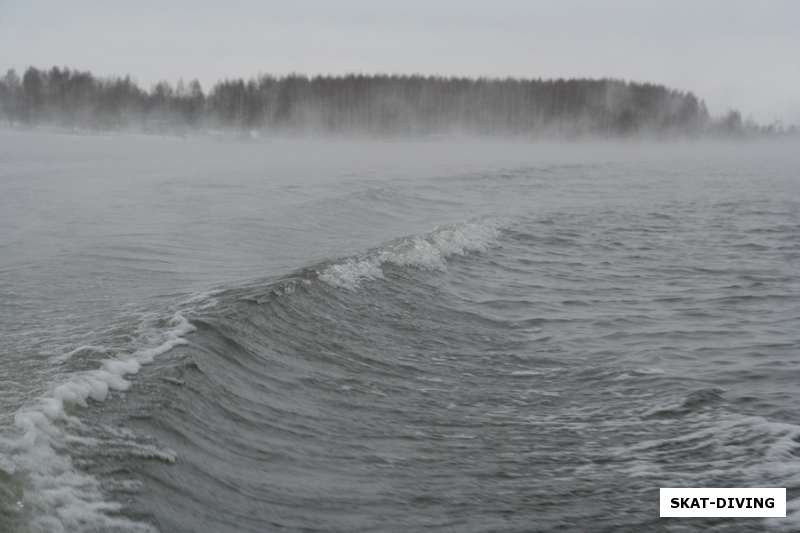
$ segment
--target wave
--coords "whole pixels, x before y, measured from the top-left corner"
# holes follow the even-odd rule
[[[652,478],[652,486],[728,486],[755,487],[764,486],[787,487],[787,519],[768,519],[760,529],[775,531],[796,531],[800,518],[800,497],[793,496],[794,489],[800,486],[800,467],[796,460],[800,452],[800,425],[770,420],[761,416],[724,412],[698,414],[678,431],[672,430],[672,435],[656,439],[639,441],[635,445],[612,448],[612,453],[618,456],[625,466],[625,471],[637,478]],[[695,402],[697,394],[687,396],[687,403]],[[711,394],[718,398],[717,390]]]
[[[186,335],[198,329],[208,334],[208,324],[201,318],[186,318],[223,309],[233,301],[246,301],[253,296],[252,285],[243,284],[239,287],[199,293],[181,303],[182,310],[147,333],[146,345],[128,354],[113,355],[112,350],[101,345],[82,345],[53,358],[56,363],[64,364],[85,353],[104,358],[98,368],[72,372],[52,385],[44,396],[20,409],[14,416],[14,431],[0,437],[1,460],[0,471],[21,479],[26,488],[10,508],[12,519],[24,521],[33,532],[116,531],[152,533],[159,530],[147,522],[125,517],[125,506],[108,495],[109,480],[101,479],[74,463],[75,450],[82,447],[96,458],[116,448],[125,450],[126,457],[155,459],[172,464],[178,457],[169,449],[139,443],[133,434],[121,433],[97,437],[86,436],[101,430],[86,425],[75,409],[105,402],[111,394],[130,390],[132,382],[130,378],[158,357],[187,343]],[[427,234],[402,238],[364,254],[304,269],[298,274],[276,281],[256,284],[256,292],[270,297],[291,295],[300,287],[307,289],[315,278],[331,287],[351,291],[357,289],[365,280],[384,279],[383,270],[387,264],[424,270],[443,271],[449,258],[488,250],[496,240],[501,226],[500,221],[485,219],[440,227]],[[184,387],[184,379],[163,375],[160,382],[167,387]],[[134,479],[111,481],[112,486],[132,487],[138,484]],[[275,325],[291,327],[302,322],[303,317],[295,317],[296,321],[290,323],[274,320]],[[215,354],[230,362],[224,351]],[[244,355],[235,362],[241,364],[247,359]],[[248,298],[243,296],[242,291],[250,293]],[[269,335],[271,330],[267,329],[262,334]],[[107,426],[102,432],[112,431]]]
[[[158,332],[157,344],[135,350],[132,354],[107,359],[96,369],[68,374],[64,379],[51,387],[49,392],[34,403],[23,407],[14,415],[15,437],[0,437],[0,448],[8,458],[0,466],[9,475],[21,472],[27,485],[23,498],[14,502],[16,514],[26,516],[31,531],[52,533],[90,530],[144,532],[156,531],[150,526],[133,521],[119,515],[123,508],[121,503],[107,501],[99,480],[75,467],[71,457],[63,450],[80,439],[76,434],[85,425],[70,409],[75,406],[86,408],[90,402],[104,402],[113,391],[127,391],[132,383],[126,377],[138,373],[142,366],[177,346],[187,343],[183,336],[195,329],[182,314],[177,313],[167,322],[168,329]],[[65,360],[84,350],[106,352],[101,347],[83,346],[65,354],[61,359]]]
[[[10,511],[30,518],[34,531],[253,532],[278,529],[317,530],[525,529],[535,518],[543,529],[564,528],[584,488],[614,499],[623,485],[632,491],[631,524],[658,526],[639,504],[653,487],[715,481],[784,484],[797,487],[800,477],[790,463],[800,452],[798,427],[736,411],[731,391],[683,374],[681,365],[648,356],[648,344],[620,342],[609,334],[622,331],[650,340],[683,330],[685,323],[658,321],[658,336],[645,327],[659,315],[618,299],[618,291],[582,291],[582,282],[561,278],[575,263],[546,255],[561,247],[535,219],[482,218],[443,226],[348,257],[316,263],[283,276],[228,285],[185,300],[150,340],[128,356],[107,357],[97,369],[72,373],[37,402],[16,414],[17,438],[1,443],[11,460],[0,459],[0,470],[17,473],[32,488],[21,497],[0,478],[0,488],[26,507]],[[97,418],[78,417],[76,407],[99,403],[125,390],[124,402],[105,402]],[[65,360],[106,356],[102,345],[88,344],[65,354]],[[620,525],[612,517],[587,514],[577,517],[602,529]],[[800,520],[800,499],[790,501],[791,524]],[[539,506],[532,517],[530,499],[559,503]],[[714,303],[701,294],[692,299],[704,305]],[[658,292],[643,296],[658,304]],[[592,246],[578,238],[571,246]]]
[[[426,235],[405,238],[390,244],[386,247],[361,257],[349,258],[343,261],[329,266],[319,273],[319,279],[335,287],[354,290],[364,281],[384,278],[383,265],[388,264],[404,267],[411,267],[441,271],[446,269],[447,259],[453,256],[465,255],[472,252],[485,252],[497,240],[502,222],[496,219],[485,219],[480,221],[474,221],[441,227]]]

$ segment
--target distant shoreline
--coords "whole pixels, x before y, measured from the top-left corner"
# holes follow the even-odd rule
[[[207,94],[198,82],[159,83],[145,91],[129,78],[98,78],[88,72],[55,67],[45,71],[30,67],[20,77],[12,68],[0,80],[0,122],[11,128],[45,127],[71,131],[95,131],[182,135],[193,134],[256,137],[262,134],[406,138],[458,135],[538,140],[622,139],[643,137],[656,140],[715,137],[732,138],[797,135],[800,129],[777,124],[766,127],[744,119],[737,110],[720,117],[711,117],[704,102],[691,93],[662,86],[611,79],[504,79],[382,75],[305,76],[293,75],[279,77],[264,75],[255,78],[220,81]]]

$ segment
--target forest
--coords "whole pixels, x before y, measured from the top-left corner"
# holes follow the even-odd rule
[[[308,76],[296,74],[282,76],[262,75],[248,79],[229,79],[218,82],[207,93],[197,80],[172,84],[162,81],[145,90],[129,77],[97,77],[90,72],[56,67],[47,70],[28,67],[21,76],[11,68],[0,80],[0,122],[16,126],[44,125],[75,128],[161,132],[231,129],[249,133],[264,131],[343,133],[386,135],[423,135],[452,133],[569,138],[588,136],[624,137],[641,134],[676,135],[775,133],[775,126],[762,127],[743,119],[737,110],[718,117],[711,117],[704,102],[692,93],[653,84],[610,79],[543,79],[442,77],[415,75],[374,75]]]

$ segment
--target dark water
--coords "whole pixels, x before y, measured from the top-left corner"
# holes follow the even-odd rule
[[[780,144],[534,145],[466,141],[374,143],[303,141],[226,142],[3,133],[0,147],[0,531],[462,531],[732,531],[800,528],[800,359],[800,157],[795,147]],[[787,486],[788,519],[660,520],[657,488],[667,486]]]

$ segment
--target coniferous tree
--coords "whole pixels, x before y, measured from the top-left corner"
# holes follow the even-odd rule
[[[711,119],[704,102],[692,94],[657,85],[610,79],[502,79],[383,75],[308,76],[293,74],[284,77],[262,76],[248,80],[229,79],[218,82],[206,95],[197,80],[173,86],[162,80],[149,91],[142,90],[130,77],[99,79],[86,72],[56,67],[43,71],[30,66],[21,78],[11,69],[0,81],[0,114],[7,122],[44,123],[84,127],[117,128],[131,127],[160,130],[206,127],[289,130],[315,130],[332,133],[403,134],[432,134],[459,131],[479,134],[570,137],[591,136],[624,136],[642,133],[667,134],[697,134],[707,132],[735,134],[747,131],[785,132],[783,127],[762,128],[743,120],[735,110],[719,120]]]

